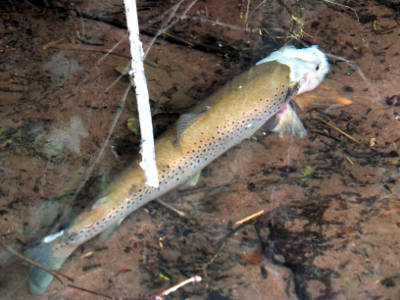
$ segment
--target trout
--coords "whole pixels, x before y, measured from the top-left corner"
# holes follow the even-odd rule
[[[117,226],[132,212],[154,199],[196,177],[203,168],[233,146],[250,137],[267,121],[274,131],[281,133],[292,133],[303,137],[306,132],[301,122],[289,103],[296,95],[315,89],[323,79],[330,68],[325,55],[317,46],[302,49],[286,46],[272,53],[247,71],[235,78],[188,113],[181,116],[173,127],[155,141],[156,159],[160,183],[157,188],[146,185],[144,173],[137,159],[128,167],[101,193],[92,206],[84,210],[67,228],[47,236],[28,248],[26,252],[28,257],[50,269],[59,270],[68,257],[82,244],[103,232]],[[52,275],[35,266],[31,266],[29,272],[30,291],[35,294],[43,294],[53,279]]]

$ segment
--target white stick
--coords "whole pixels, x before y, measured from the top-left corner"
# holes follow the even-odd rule
[[[202,277],[196,275],[194,276],[189,278],[166,290],[155,296],[155,299],[158,300],[163,300],[163,297],[166,296],[171,293],[174,292],[183,286],[193,282],[195,283],[200,282],[202,281]]]
[[[134,79],[137,102],[141,135],[141,149],[142,161],[140,164],[145,173],[146,179],[146,184],[155,187],[159,187],[158,175],[155,157],[155,152],[153,132],[152,122],[149,99],[149,95],[144,71],[143,60],[143,53],[142,44],[139,37],[139,27],[137,15],[136,0],[124,0],[124,3],[126,12],[127,26],[129,34],[131,58],[131,69],[129,72],[129,76]]]

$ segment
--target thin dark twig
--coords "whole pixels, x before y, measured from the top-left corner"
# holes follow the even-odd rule
[[[207,273],[206,271],[210,264],[212,264],[218,256],[225,245],[228,239],[234,234],[241,229],[249,224],[251,224],[251,222],[246,222],[248,223],[244,223],[234,228],[226,235],[218,241],[217,246],[217,250],[216,250],[214,255],[209,261],[205,263],[202,269],[206,277]]]
[[[0,245],[9,252],[27,263],[43,270],[54,276],[54,277],[62,283],[64,283],[62,279],[60,277],[66,278],[67,279],[72,282],[74,282],[73,278],[60,272],[59,271],[50,269],[46,267],[41,264],[34,261],[28,258],[15,250],[9,246],[4,244],[4,242],[0,240]]]
[[[117,298],[95,291],[91,290],[69,283],[65,284],[63,280],[60,278],[65,278],[70,281],[72,282],[76,281],[71,277],[60,272],[59,271],[50,269],[28,258],[22,254],[15,250],[9,246],[4,244],[4,242],[0,240],[0,246],[1,246],[6,250],[12,254],[16,256],[25,262],[31,265],[39,268],[47,272],[52,275],[62,284],[68,287],[72,288],[99,296],[101,296],[110,299],[115,299]]]
[[[106,298],[109,299],[117,299],[113,297],[106,294],[105,294],[95,291],[84,288],[73,284],[67,284],[67,286],[75,289],[89,293],[97,296],[101,296]]]

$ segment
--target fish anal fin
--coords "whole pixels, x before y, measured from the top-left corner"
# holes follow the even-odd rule
[[[110,226],[99,235],[100,240],[104,241],[105,240],[109,238],[111,234],[115,232],[118,228],[125,218],[122,218]]]

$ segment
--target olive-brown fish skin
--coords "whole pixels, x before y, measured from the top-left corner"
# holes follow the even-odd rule
[[[297,91],[298,85],[290,81],[290,68],[286,65],[273,61],[257,65],[234,79],[212,95],[205,101],[196,107],[188,114],[183,115],[176,125],[170,129],[160,138],[156,142],[156,157],[159,174],[160,186],[156,188],[145,185],[145,176],[137,160],[133,163],[119,176],[114,181],[99,198],[93,206],[87,209],[73,221],[67,229],[46,237],[39,243],[27,251],[27,255],[32,259],[52,269],[60,269],[63,263],[75,249],[91,238],[112,227],[120,224],[127,215],[152,200],[182,184],[227,150],[250,136],[281,109]],[[32,293],[40,294],[44,292],[53,279],[52,275],[36,267],[30,267],[30,288]]]
[[[295,87],[291,88],[288,66],[274,62],[257,66],[234,79],[228,84],[211,96],[203,103],[191,112],[193,119],[189,124],[177,124],[156,141],[156,157],[160,180],[160,186],[156,188],[145,185],[145,179],[143,171],[136,161],[119,176],[110,186],[100,200],[94,204],[95,209],[89,209],[82,213],[70,227],[64,237],[69,244],[62,248],[76,247],[96,235],[109,226],[122,220],[134,210],[174,188],[182,184],[220,155],[233,146],[248,138],[287,103],[288,97],[292,95]]]

